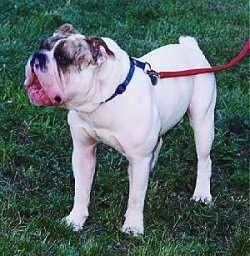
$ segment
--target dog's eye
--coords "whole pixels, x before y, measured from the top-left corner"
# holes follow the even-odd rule
[[[61,65],[65,65],[68,64],[68,60],[65,56],[61,55],[57,55],[56,58],[57,63]]]

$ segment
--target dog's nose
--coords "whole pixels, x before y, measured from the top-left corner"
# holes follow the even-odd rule
[[[32,57],[30,63],[30,65],[32,69],[34,68],[39,69],[44,72],[44,70],[45,72],[47,67],[46,64],[48,62],[48,58],[46,54],[43,52],[39,51],[35,53]]]
[[[60,96],[55,96],[54,99],[57,103],[60,103],[62,100]]]

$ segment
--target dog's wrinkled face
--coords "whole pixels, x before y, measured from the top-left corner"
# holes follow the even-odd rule
[[[67,107],[68,103],[73,101],[79,100],[79,95],[84,96],[90,90],[95,70],[111,56],[114,56],[113,52],[109,49],[104,41],[100,38],[93,37],[91,38],[87,38],[74,29],[72,25],[68,24],[64,24],[50,37],[42,42],[38,51],[30,57],[26,65],[26,79],[24,84],[29,96],[31,102],[36,105],[61,106]]]

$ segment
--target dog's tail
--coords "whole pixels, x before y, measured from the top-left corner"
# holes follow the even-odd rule
[[[197,49],[201,50],[200,49],[199,46],[195,38],[188,36],[180,36],[179,39],[179,43],[187,46],[190,47]]]

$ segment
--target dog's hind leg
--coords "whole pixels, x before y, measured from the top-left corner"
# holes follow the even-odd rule
[[[192,101],[188,110],[190,121],[191,127],[193,128],[196,147],[197,157],[198,161],[197,166],[197,175],[196,184],[194,192],[192,199],[196,201],[201,201],[205,203],[211,202],[212,198],[210,191],[211,164],[210,153],[214,137],[214,112],[216,97],[216,91],[215,82],[212,77],[207,76],[208,79],[204,78],[200,79],[199,78],[195,80],[200,82],[195,85],[200,87],[194,94]]]

